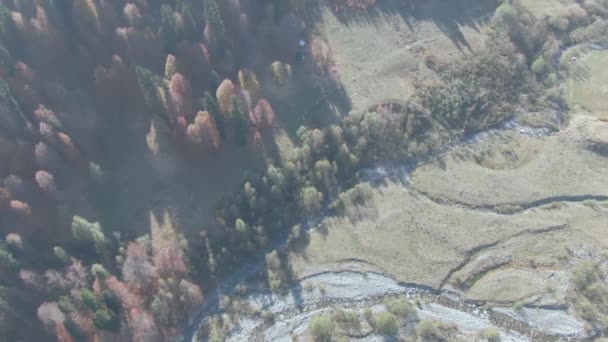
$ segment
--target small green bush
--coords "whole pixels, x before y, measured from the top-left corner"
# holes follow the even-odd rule
[[[493,327],[492,327],[484,329],[480,332],[480,336],[490,342],[499,342],[500,340],[500,335],[497,329]]]
[[[423,319],[425,320],[420,321],[417,327],[417,333],[420,338],[427,340],[432,340],[436,339],[440,337],[440,334],[439,330],[434,322],[430,320],[427,319]]]
[[[495,11],[494,18],[493,18],[496,23],[507,26],[507,27],[511,27],[517,24],[517,12],[513,6],[505,2],[498,7]]]
[[[371,309],[370,308],[366,308],[364,311],[364,316],[369,325],[373,327],[376,325],[375,318]]]
[[[548,69],[548,65],[543,56],[539,56],[534,62],[531,66],[531,69],[535,74],[540,75],[544,74],[547,70]]]
[[[524,309],[524,303],[520,301],[517,302],[512,305],[513,310],[520,312]]]
[[[388,311],[399,317],[407,317],[416,315],[416,310],[412,304],[408,300],[401,298],[397,298],[399,299],[394,299],[386,301],[385,305]]]
[[[567,18],[560,16],[554,16],[549,19],[549,23],[552,28],[558,31],[567,31],[570,25],[568,18]]]
[[[275,316],[273,312],[269,310],[264,310],[261,315],[265,323],[271,325],[269,324],[273,324],[275,320]]]
[[[339,325],[344,327],[347,326],[355,326],[359,325],[359,319],[355,312],[349,311],[347,311],[341,308],[337,308],[333,315],[333,317],[334,321],[339,324]]]
[[[309,326],[310,331],[316,342],[327,342],[331,341],[331,338],[334,331],[334,325],[330,316],[326,314],[326,315],[317,316],[312,319]]]
[[[397,334],[398,328],[397,319],[395,315],[389,312],[382,312],[377,316],[375,320],[376,324],[376,328],[379,333],[383,335],[389,336],[393,336]]]

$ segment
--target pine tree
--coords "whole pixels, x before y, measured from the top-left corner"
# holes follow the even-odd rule
[[[159,116],[169,124],[172,122],[167,111],[167,102],[166,97],[169,92],[166,85],[162,82],[161,78],[145,68],[138,66],[136,68],[136,74],[141,91],[145,101],[148,106],[155,114]]]
[[[213,32],[218,42],[222,41],[225,34],[225,30],[219,6],[217,0],[204,0],[204,12],[207,25]]]
[[[203,108],[212,115],[215,122],[217,128],[220,134],[221,138],[225,138],[225,132],[224,121],[222,116],[218,105],[213,95],[209,92],[205,92],[203,96]]]
[[[11,17],[10,11],[4,4],[0,4],[0,65],[8,70],[10,70],[14,64],[14,60],[12,55],[15,48],[15,41],[14,39],[18,36],[15,30],[13,21]]]
[[[195,40],[198,32],[197,28],[197,24],[195,19],[192,13],[192,9],[190,3],[184,0],[177,0],[177,9],[180,14],[182,18],[186,39]]]
[[[181,30],[178,26],[176,19],[175,12],[171,6],[166,4],[163,4],[160,9],[161,21],[160,29],[163,37],[166,51],[174,51],[177,43],[181,34]]]
[[[73,236],[76,240],[84,241],[93,243],[98,253],[102,254],[105,250],[106,244],[107,246],[107,241],[100,224],[97,222],[92,223],[83,218],[78,216],[74,216],[71,227]]]
[[[245,113],[242,108],[241,100],[236,96],[232,95],[230,99],[231,100],[232,114],[231,112],[232,125],[234,130],[234,134],[235,142],[238,146],[245,146],[247,139],[247,129],[248,124],[247,117]]]

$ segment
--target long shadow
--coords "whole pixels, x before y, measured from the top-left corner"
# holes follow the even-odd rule
[[[375,25],[381,20],[386,20],[387,16],[400,16],[409,28],[413,32],[413,23],[421,21],[431,21],[436,24],[444,35],[450,39],[459,50],[465,49],[472,51],[471,47],[462,32],[460,27],[469,27],[478,32],[488,15],[497,7],[494,1],[460,0],[443,1],[439,0],[412,0],[408,1],[396,0],[380,0],[366,12],[357,11],[346,9],[337,12],[331,5],[332,0],[326,0],[324,3],[342,24],[347,26],[364,24]]]

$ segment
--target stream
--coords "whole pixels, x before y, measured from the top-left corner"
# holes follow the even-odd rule
[[[325,310],[328,305],[338,303],[354,308],[376,304],[385,297],[403,295],[429,303],[417,309],[421,318],[434,318],[453,323],[463,331],[475,331],[492,326],[498,327],[503,341],[528,341],[532,338],[549,341],[558,340],[555,336],[577,339],[586,336],[583,322],[561,310],[530,308],[525,320],[507,309],[501,311],[481,310],[477,304],[467,303],[457,294],[414,284],[401,284],[386,275],[374,273],[340,272],[324,272],[303,278],[289,290],[287,295],[278,295],[263,289],[257,289],[247,296],[247,301],[257,310],[271,310],[279,320],[266,333],[273,340],[291,341],[290,332],[304,329],[311,317]],[[410,172],[419,166],[430,163],[457,146],[474,144],[500,132],[511,131],[537,137],[547,136],[556,133],[548,128],[535,128],[519,123],[515,117],[493,128],[466,136],[462,139],[445,144],[439,151],[404,164],[395,166],[381,166],[359,171],[360,182],[374,182],[388,177],[397,179],[408,185]],[[270,243],[266,250],[222,280],[220,284],[208,294],[200,309],[190,320],[179,341],[197,341],[197,333],[208,318],[214,314],[221,313],[220,298],[225,295],[234,295],[236,285],[246,282],[264,268],[266,253],[285,246],[289,237],[285,236]],[[230,331],[228,336],[234,341],[249,340],[254,332],[265,327],[261,318],[253,319],[248,317]],[[318,228],[329,212],[325,212],[318,217],[307,221],[302,226],[305,233]],[[551,317],[556,321],[563,322],[563,329],[551,331],[542,317]],[[322,294],[317,291],[302,291],[308,284],[323,284],[324,290]],[[560,110],[556,118],[560,126],[564,119],[564,111]],[[524,323],[530,321],[530,317],[537,317],[536,325]]]

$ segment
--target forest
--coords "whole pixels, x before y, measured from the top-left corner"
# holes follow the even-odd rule
[[[329,211],[340,211],[365,198],[364,190],[356,187],[345,195],[338,195],[355,183],[362,167],[413,160],[446,144],[500,123],[519,110],[564,105],[555,84],[561,38],[577,27],[587,25],[591,17],[570,19],[569,31],[562,31],[558,22],[535,20],[510,4],[495,13],[495,28],[485,51],[452,66],[428,55],[423,62],[439,74],[439,80],[417,82],[415,96],[401,102],[378,104],[361,113],[350,113],[328,44],[313,32],[317,0],[247,0],[4,0],[0,1],[0,251],[0,341],[167,341],[175,338],[204,301],[206,291],[253,255],[265,252],[275,238],[303,239],[300,224]],[[197,194],[186,192],[181,200],[192,201],[206,192],[200,185],[206,169],[234,152],[253,156],[264,166],[243,170],[238,192],[215,200],[212,220],[186,224],[179,211],[163,200],[166,183],[177,183]],[[319,97],[326,113],[298,123],[291,132],[296,145],[290,157],[279,157],[274,139],[277,130],[298,113],[293,104],[311,100],[310,96]],[[289,279],[279,251],[269,254],[269,287],[279,290]],[[333,10],[365,11],[376,1],[332,0]],[[300,40],[307,41],[305,61],[295,60]],[[339,115],[330,114],[330,104],[339,102]],[[304,95],[292,89],[307,89],[314,93]]]

